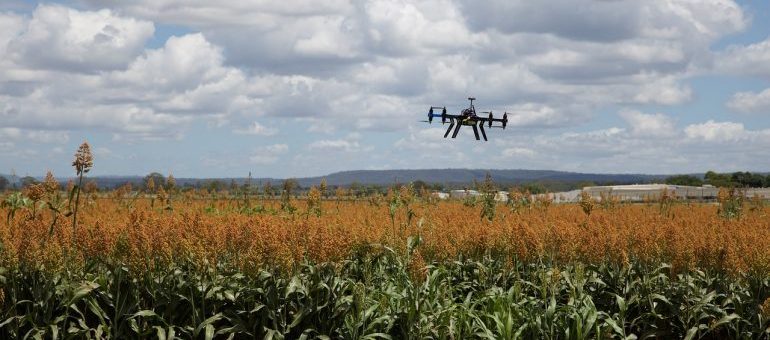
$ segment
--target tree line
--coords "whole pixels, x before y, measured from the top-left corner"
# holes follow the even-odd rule
[[[708,171],[702,178],[692,175],[681,175],[671,176],[665,179],[666,184],[678,185],[695,186],[711,185],[717,187],[752,188],[761,188],[770,187],[770,174],[766,174],[747,172],[719,173],[712,171]]]

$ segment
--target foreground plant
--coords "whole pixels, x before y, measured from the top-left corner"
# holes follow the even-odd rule
[[[90,149],[90,145],[86,142],[83,142],[80,146],[75,154],[75,158],[72,164],[76,171],[76,175],[78,176],[78,183],[72,190],[70,194],[70,203],[72,200],[72,196],[75,195],[75,200],[73,208],[72,206],[73,218],[73,222],[72,227],[73,233],[72,237],[73,245],[76,241],[77,218],[78,216],[79,204],[80,196],[84,175],[90,171],[93,166],[93,156]]]
[[[315,338],[369,339],[468,339],[472,338],[509,339],[677,338],[694,339],[764,338],[770,335],[767,322],[770,288],[767,277],[753,285],[751,277],[734,278],[698,271],[674,275],[667,264],[651,267],[633,262],[627,266],[568,264],[557,266],[544,259],[538,263],[500,261],[489,257],[478,260],[461,259],[424,266],[413,272],[421,245],[418,237],[411,237],[404,253],[375,245],[339,264],[306,262],[287,272],[265,267],[244,273],[223,262],[208,266],[182,259],[144,272],[130,271],[122,262],[95,261],[77,272],[47,273],[33,267],[0,269],[3,297],[0,301],[0,338],[66,338],[261,338],[284,339]]]

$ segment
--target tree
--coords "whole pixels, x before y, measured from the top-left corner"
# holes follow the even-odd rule
[[[750,172],[736,172],[731,175],[731,181],[737,184],[742,187],[749,187],[754,188],[763,187],[765,180],[764,176],[757,174],[753,174]]]
[[[0,191],[4,191],[5,190],[9,187],[10,183],[8,179],[6,177],[0,176]]]
[[[147,187],[151,178],[155,187],[165,187],[166,185],[166,181],[165,177],[161,174],[156,172],[152,172],[143,178],[144,189],[152,191],[156,189],[154,188],[151,189]]]
[[[208,189],[210,193],[215,193],[219,192],[223,187],[224,189],[224,183],[218,180],[213,180],[207,184]]]
[[[691,175],[677,175],[675,176],[671,176],[665,179],[665,183],[673,185],[692,186],[703,186],[703,180]]]
[[[353,181],[350,185],[350,195],[357,198],[360,193],[361,188],[361,184],[356,181]]]
[[[732,182],[730,176],[726,174],[720,174],[713,171],[707,171],[704,177],[706,183],[712,185],[716,187],[732,187],[736,184]]]
[[[421,192],[425,190],[429,190],[430,187],[429,184],[421,180],[417,180],[413,182],[412,183],[413,187],[416,192]]]
[[[272,198],[274,194],[274,190],[272,186],[270,181],[266,181],[263,187],[263,192],[265,197],[271,199],[273,199]]]
[[[39,182],[33,177],[29,176],[25,176],[20,179],[20,181],[22,188],[25,188],[31,185],[37,184]]]

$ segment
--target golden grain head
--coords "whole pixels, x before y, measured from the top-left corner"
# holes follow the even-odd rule
[[[48,171],[45,178],[43,182],[45,189],[45,191],[49,194],[53,194],[59,191],[60,186],[59,182],[55,179],[51,171]]]
[[[75,168],[78,175],[86,173],[93,167],[93,157],[90,146],[87,142],[83,142],[79,147],[75,155],[74,160],[72,164]]]
[[[24,190],[23,194],[30,199],[35,202],[39,201],[44,197],[46,192],[44,184],[34,184],[27,186]]]

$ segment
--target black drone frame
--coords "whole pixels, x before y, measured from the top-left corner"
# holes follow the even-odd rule
[[[469,96],[470,107],[463,110],[459,115],[447,114],[446,107],[439,107],[433,106],[429,109],[427,122],[432,123],[434,117],[440,117],[442,124],[446,124],[448,119],[450,124],[443,137],[446,138],[452,133],[452,138],[456,138],[462,125],[472,126],[476,140],[480,140],[479,130],[484,141],[488,141],[484,126],[485,124],[490,128],[500,128],[505,129],[508,123],[507,112],[504,113],[502,118],[494,118],[492,111],[479,112],[483,114],[488,114],[488,117],[481,116],[477,115],[473,102],[475,98]],[[496,122],[502,123],[498,127],[492,124]],[[434,110],[441,110],[440,114],[434,112]]]

